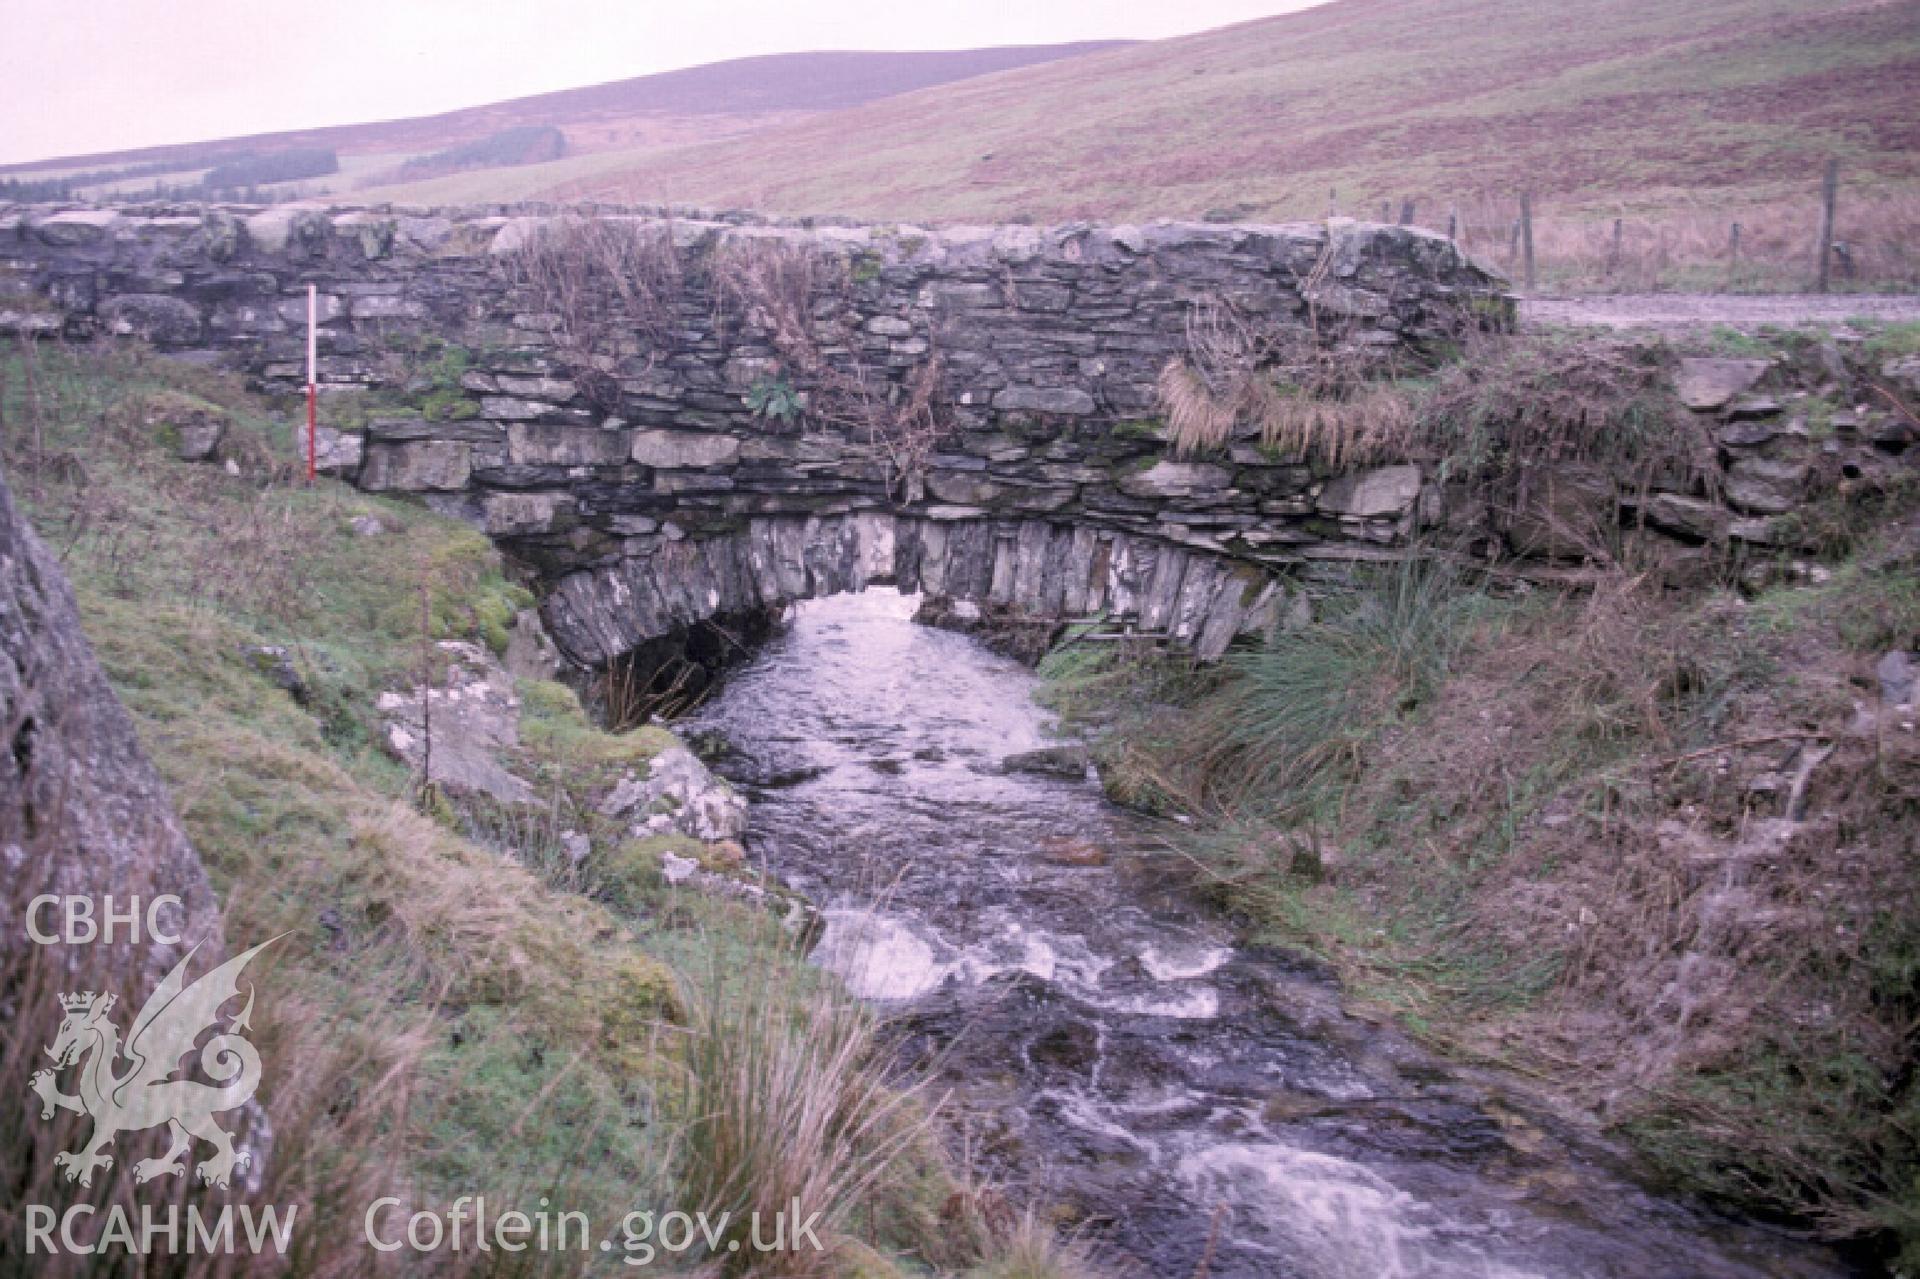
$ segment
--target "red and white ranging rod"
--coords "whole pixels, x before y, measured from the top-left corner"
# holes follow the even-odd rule
[[[317,286],[310,283],[308,288],[307,365],[307,402],[306,477],[309,484],[314,483],[317,468]]]

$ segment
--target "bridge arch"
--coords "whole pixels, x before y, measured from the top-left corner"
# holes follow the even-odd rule
[[[1005,610],[1020,618],[1060,621],[1098,615],[1114,624],[1163,638],[1206,659],[1218,658],[1238,636],[1270,632],[1291,600],[1285,581],[1256,565],[1122,530],[1033,518],[932,519],[880,510],[834,515],[757,517],[733,531],[699,539],[658,536],[614,562],[567,574],[556,581],[542,606],[548,629],[570,661],[594,669],[702,622],[780,609],[804,600],[889,584],[942,605]]]

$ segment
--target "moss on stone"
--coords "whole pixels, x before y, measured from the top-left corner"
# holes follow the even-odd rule
[[[618,909],[631,912],[643,911],[655,905],[666,887],[663,871],[666,854],[704,863],[706,852],[701,842],[676,832],[625,840],[601,852],[596,852],[589,862],[589,881],[602,898]]]
[[[1129,419],[1114,423],[1110,433],[1120,438],[1153,441],[1160,441],[1167,438],[1167,427],[1161,419]]]
[[[853,255],[850,268],[849,277],[854,284],[866,284],[878,278],[882,271],[884,263],[880,254],[870,250],[862,250]]]
[[[630,954],[622,957],[613,967],[601,992],[597,1046],[612,1067],[627,1073],[656,1072],[660,1065],[657,1040],[661,1024],[680,1022],[684,1017],[675,975],[666,965],[646,955]]]
[[[672,734],[657,726],[647,725],[619,733],[609,732],[592,723],[573,689],[553,681],[521,680],[517,686],[521,702],[520,731],[524,745],[552,761],[573,766],[628,766],[646,762],[674,743]]]

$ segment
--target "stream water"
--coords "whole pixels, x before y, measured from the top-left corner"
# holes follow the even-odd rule
[[[1004,755],[1054,743],[1028,671],[960,636],[911,624],[914,600],[876,590],[800,605],[791,624],[733,676],[694,723],[723,731],[735,750],[719,767],[751,797],[753,855],[821,906],[827,924],[813,957],[891,1013],[902,1052],[936,1051],[974,1162],[1018,1199],[1074,1208],[1108,1258],[1126,1272],[1186,1279],[1210,1250],[1209,1276],[1387,1277],[1392,1276],[1806,1276],[1844,1273],[1827,1252],[1762,1226],[1731,1221],[1645,1192],[1624,1174],[1622,1158],[1500,1082],[1438,1061],[1391,1030],[1345,1015],[1334,983],[1311,966],[1280,953],[1236,947],[1228,930],[1151,873],[1152,825],[1106,802],[1096,783],[1001,772]]]

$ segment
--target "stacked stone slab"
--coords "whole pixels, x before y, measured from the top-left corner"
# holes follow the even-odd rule
[[[900,476],[859,429],[758,415],[748,402],[754,385],[792,372],[769,332],[726,311],[692,268],[666,326],[635,327],[616,367],[618,404],[594,406],[552,344],[553,317],[534,312],[503,267],[548,219],[493,210],[151,206],[0,209],[0,297],[31,291],[51,304],[13,315],[14,328],[136,336],[168,350],[211,354],[290,394],[302,380],[307,285],[318,287],[323,406],[402,387],[410,369],[392,353],[430,336],[472,353],[453,412],[375,416],[359,431],[322,431],[322,465],[372,491],[418,493],[471,517],[552,585],[548,613],[572,653],[596,663],[658,627],[726,611],[749,596],[774,604],[868,577],[1042,613],[1107,613],[1211,652],[1270,613],[1269,569],[1320,559],[1368,558],[1412,531],[1422,479],[1417,467],[1331,477],[1243,442],[1206,462],[1170,459],[1154,391],[1162,367],[1185,353],[1194,305],[1222,302],[1267,327],[1336,330],[1358,347],[1413,347],[1506,312],[1498,282],[1441,239],[1412,229],[1355,224],[1005,227],[805,226],[663,212],[623,214],[639,233],[668,236],[689,265],[738,241],[773,241],[837,260],[839,287],[814,299],[812,337],[824,361],[887,394],[936,355],[944,371],[938,412],[951,427],[918,475]],[[893,562],[865,538],[884,525],[849,516],[888,514]],[[841,545],[792,545],[813,537],[847,537],[861,570],[843,567]],[[752,573],[756,550],[773,577]]]
[[[887,583],[937,599],[1001,607],[1041,619],[1098,616],[1191,648],[1204,659],[1216,658],[1239,635],[1267,632],[1290,600],[1283,582],[1252,565],[1123,532],[1037,520],[932,521],[878,511],[839,516],[755,517],[741,530],[696,540],[661,537],[609,564],[561,576],[546,601],[545,614],[555,639],[573,661],[595,667],[652,639],[699,622]]]

